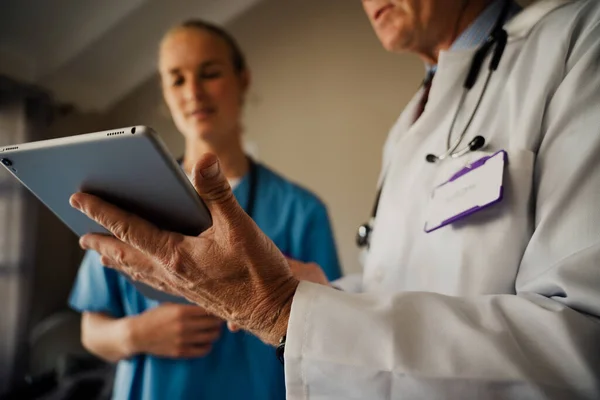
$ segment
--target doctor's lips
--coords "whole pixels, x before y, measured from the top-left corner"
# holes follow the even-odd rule
[[[384,6],[377,10],[373,16],[374,21],[376,21],[382,17],[386,12],[394,7],[393,4],[388,4]]]

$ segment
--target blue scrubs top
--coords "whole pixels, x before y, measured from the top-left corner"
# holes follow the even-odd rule
[[[170,359],[146,355],[140,355],[118,362],[114,386],[113,399],[146,400],[185,399],[240,399],[255,400],[285,399],[284,369],[276,357],[274,348],[263,343],[255,337],[244,332],[232,333],[225,328],[220,339],[215,343],[211,352],[205,357],[193,359]],[[274,242],[285,255],[306,262],[315,262],[321,266],[330,280],[340,278],[340,269],[332,232],[326,209],[322,202],[312,193],[288,181],[258,163],[255,202],[253,216],[256,223]],[[120,273],[102,266],[97,253],[88,251],[82,263],[69,301],[71,306],[78,311],[101,312],[116,318],[136,315],[157,306],[159,302],[148,299],[138,292]],[[245,208],[248,203],[249,186],[247,174],[233,191],[238,201]]]

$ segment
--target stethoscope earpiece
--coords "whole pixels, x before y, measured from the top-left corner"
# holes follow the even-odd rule
[[[478,135],[472,139],[466,147],[460,150],[457,150],[451,154],[449,154],[451,158],[456,158],[460,157],[464,155],[470,151],[473,152],[481,149],[485,146],[486,142],[485,137]],[[427,154],[425,159],[429,163],[435,163],[439,160],[445,159],[448,155],[438,156],[431,154]]]
[[[469,143],[466,147],[451,154],[452,159],[453,158],[457,158],[461,157],[469,152],[474,152],[481,149],[485,146],[486,142],[484,137],[482,136],[475,136]]]
[[[435,162],[439,159],[438,158],[436,155],[432,154],[427,154],[426,157],[426,161],[430,163],[437,163]]]
[[[473,138],[473,139],[469,144],[468,146],[471,152],[472,151],[476,151],[483,148],[485,146],[486,142],[485,138],[482,136],[477,136]]]

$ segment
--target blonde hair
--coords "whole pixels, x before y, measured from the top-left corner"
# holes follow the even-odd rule
[[[233,36],[221,27],[203,20],[195,19],[193,20],[189,20],[173,27],[163,36],[162,43],[174,32],[184,29],[196,29],[213,34],[225,41],[230,51],[232,64],[236,73],[239,74],[247,70],[247,65],[245,56],[237,42]]]

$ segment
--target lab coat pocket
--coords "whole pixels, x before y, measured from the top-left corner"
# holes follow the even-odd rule
[[[460,229],[467,225],[484,226],[499,224],[496,228],[505,225],[514,219],[526,219],[530,217],[531,205],[531,192],[533,177],[533,172],[535,157],[534,153],[528,150],[518,149],[518,150],[507,150],[507,160],[504,173],[504,191],[502,201],[473,215],[473,218],[468,218],[455,224],[455,229]]]
[[[519,265],[533,229],[532,188],[535,153],[522,149],[511,149],[507,151],[508,160],[504,173],[504,194],[501,202],[459,221],[452,226],[453,233],[461,237],[461,257],[462,271],[471,288],[478,287],[476,293],[512,293],[516,290],[514,285]]]

